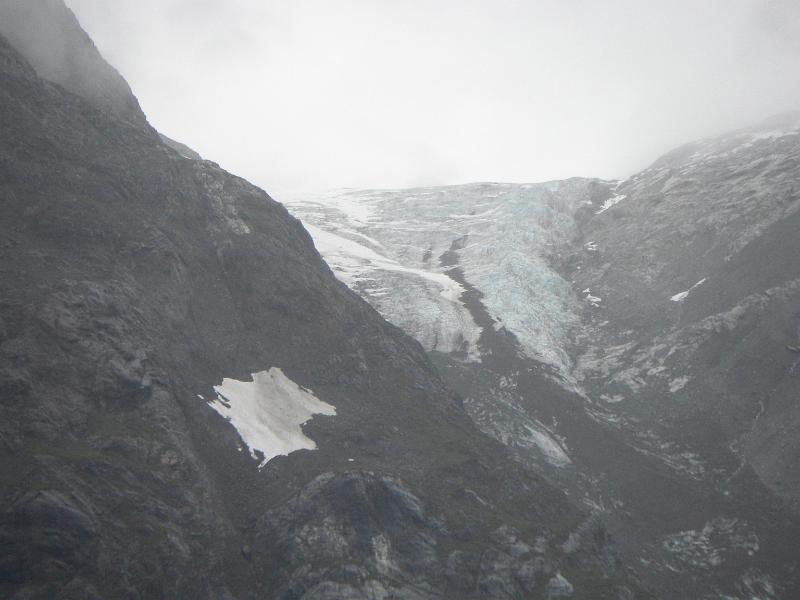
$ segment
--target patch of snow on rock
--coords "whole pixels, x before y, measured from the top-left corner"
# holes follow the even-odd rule
[[[616,394],[611,396],[604,394],[599,397],[602,401],[609,403],[618,403],[626,399],[622,394]]]
[[[555,466],[564,466],[570,464],[571,460],[562,447],[553,437],[541,429],[536,429],[526,425],[531,440],[545,456],[549,462]]]
[[[585,300],[591,304],[592,306],[597,307],[602,303],[602,298],[592,295],[590,287],[582,291],[585,295]]]
[[[264,456],[258,468],[264,467],[272,458],[303,449],[313,450],[317,448],[316,443],[302,433],[302,426],[317,414],[332,416],[336,414],[336,408],[316,398],[311,391],[300,386],[284,375],[281,369],[274,367],[268,370],[252,374],[252,382],[225,378],[220,385],[214,387],[218,397],[208,402],[209,406],[231,423],[249,449],[252,457],[258,461],[257,452]]]
[[[503,390],[496,390],[488,393],[464,398],[464,408],[480,430],[524,456],[540,456],[553,466],[562,467],[570,464],[571,460],[566,449],[566,443],[540,422],[529,415],[516,404],[513,394]]]
[[[690,379],[686,376],[677,378],[670,381],[669,386],[669,390],[671,393],[675,393],[679,391],[685,387],[688,383]]]
[[[674,295],[670,299],[671,301],[676,302],[681,302],[687,298],[690,292],[704,283],[708,278],[703,278],[687,290]]]
[[[600,214],[608,210],[626,198],[628,196],[621,194],[616,194],[610,198],[605,201],[601,207],[595,214]]]

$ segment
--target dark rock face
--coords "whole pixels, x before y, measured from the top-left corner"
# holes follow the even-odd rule
[[[147,125],[111,69],[95,64],[94,50],[61,2],[1,3],[5,15],[54,19],[53,26],[66,34],[67,71],[49,65],[47,54],[23,31],[9,44],[0,36],[0,232],[0,596],[11,598],[507,598],[530,597],[616,598],[647,597],[614,557],[610,542],[602,536],[567,552],[561,546],[587,517],[549,482],[513,461],[506,449],[477,431],[420,346],[390,324],[333,277],[301,225],[265,193],[207,161],[185,158],[167,146]],[[274,458],[263,470],[243,451],[236,431],[200,399],[225,377],[240,378],[274,366],[336,408],[336,417],[315,418],[303,428],[320,449]]]
[[[589,211],[580,216],[580,233],[573,250],[559,266],[577,290],[590,289],[604,301],[583,311],[583,326],[571,352],[577,357],[575,373],[588,395],[606,400],[603,411],[643,451],[659,457],[686,478],[710,487],[708,495],[691,506],[712,508],[703,525],[665,539],[662,544],[689,572],[709,573],[730,561],[745,575],[737,593],[779,598],[797,595],[796,564],[792,548],[797,535],[800,491],[797,396],[796,312],[800,302],[800,170],[800,113],[780,116],[748,129],[681,147],[615,188],[619,203],[599,214]],[[770,581],[753,575],[756,569],[774,570]]]
[[[443,525],[425,515],[421,502],[398,481],[364,472],[336,474],[326,473],[313,480],[298,496],[279,508],[264,515],[255,527],[254,560],[263,565],[276,565],[278,573],[289,575],[275,597],[363,598],[388,596],[393,574],[410,573],[413,579],[401,578],[401,588],[391,591],[395,597],[419,597],[414,588],[424,591],[443,571],[436,554],[436,538],[444,532]],[[334,523],[329,517],[333,512],[343,517]]]
[[[199,154],[186,145],[182,143],[172,139],[161,133],[159,133],[161,140],[168,146],[179,153],[179,154],[185,158],[200,160],[203,158]]]
[[[774,118],[753,128],[682,147],[656,162],[651,168],[619,185],[616,193],[628,196],[619,205],[583,224],[583,239],[594,241],[599,251],[578,261],[583,270],[573,273],[577,287],[590,287],[609,301],[587,316],[588,333],[582,340],[582,376],[602,394],[624,398],[620,412],[645,421],[648,427],[683,429],[689,445],[731,447],[745,470],[754,469],[761,480],[796,512],[800,506],[800,479],[796,364],[797,312],[800,301],[800,178],[800,113]]]
[[[573,586],[560,573],[559,566],[549,554],[544,537],[530,545],[524,541],[519,531],[502,525],[480,540],[480,552],[469,549],[474,534],[449,532],[445,523],[427,514],[424,505],[398,480],[365,472],[349,472],[337,475],[323,474],[309,484],[300,495],[278,509],[265,514],[254,528],[253,563],[272,566],[264,575],[281,581],[274,596],[280,598],[342,598],[353,599],[392,598],[413,599],[434,597],[467,598],[577,597]],[[597,584],[587,597],[625,598],[631,590],[606,583],[603,587]],[[578,542],[574,543],[597,558],[608,550],[608,544]],[[611,580],[618,571],[619,564],[613,559],[605,573]],[[594,564],[591,570],[574,561],[587,571],[605,572]],[[331,519],[331,514],[342,515],[336,522]]]

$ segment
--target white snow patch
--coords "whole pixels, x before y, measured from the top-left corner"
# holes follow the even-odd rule
[[[623,200],[627,198],[627,196],[623,194],[617,194],[612,197],[606,200],[601,207],[595,214],[600,214],[606,211],[617,204]]]
[[[703,278],[687,290],[674,295],[670,299],[671,301],[676,302],[681,302],[687,298],[690,292],[696,288],[704,283],[708,278]]]
[[[570,464],[571,460],[562,447],[552,436],[545,432],[526,425],[525,427],[528,431],[531,439],[545,456],[549,462],[555,466],[564,466]]]
[[[670,299],[671,301],[676,302],[680,302],[684,300],[688,295],[690,291],[686,291],[673,295]]]
[[[676,378],[670,381],[669,386],[669,390],[671,393],[675,393],[681,390],[687,385],[690,380],[689,376],[684,376],[679,378]]]
[[[602,298],[593,295],[590,288],[586,288],[582,293],[585,294],[585,300],[595,307],[598,307],[602,301]]]
[[[316,398],[311,391],[303,388],[284,375],[280,368],[274,367],[268,370],[252,374],[252,381],[241,381],[225,378],[219,386],[213,386],[218,398],[208,402],[209,406],[231,423],[249,449],[252,457],[258,459],[256,452],[261,452],[264,457],[258,468],[263,468],[272,458],[303,449],[313,450],[317,448],[316,443],[304,435],[301,427],[316,414],[333,416],[337,413],[335,407]]]
[[[624,396],[620,394],[616,394],[612,396],[606,395],[604,394],[599,397],[602,401],[609,403],[617,403],[626,400]]]

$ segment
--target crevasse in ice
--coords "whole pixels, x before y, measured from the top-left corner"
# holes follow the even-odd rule
[[[473,361],[481,356],[478,340],[481,331],[461,301],[462,287],[445,273],[455,266],[462,268],[467,283],[482,291],[483,302],[497,327],[503,326],[516,335],[524,352],[567,373],[570,366],[565,349],[569,328],[575,323],[577,307],[570,285],[551,268],[551,262],[576,233],[574,214],[579,205],[589,203],[593,181],[579,179],[538,184],[508,184],[484,183],[403,190],[342,190],[293,198],[286,202],[289,209],[305,223],[319,250],[338,277],[372,304],[383,316],[418,339],[429,351],[460,352]]]

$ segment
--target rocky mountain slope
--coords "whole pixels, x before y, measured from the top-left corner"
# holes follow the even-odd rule
[[[697,422],[696,436],[716,435],[796,512],[800,506],[797,414],[800,302],[800,112],[773,118],[749,129],[684,146],[660,159],[649,169],[617,186],[625,200],[607,213],[586,221],[580,234],[596,249],[590,256],[572,255],[567,269],[579,288],[588,287],[607,300],[588,316],[586,334],[580,341],[578,371],[588,386],[620,401],[620,411],[653,424],[667,421],[679,428]]]
[[[798,534],[797,491],[798,308],[800,181],[800,117],[787,114],[746,130],[684,146],[627,181],[572,180],[539,184],[486,184],[407,190],[346,190],[292,199],[289,206],[306,224],[335,273],[394,323],[416,337],[433,356],[448,383],[464,396],[466,409],[478,428],[508,446],[518,459],[585,504],[615,534],[625,559],[651,588],[667,598],[792,598],[799,594],[794,546]]]
[[[463,402],[446,385],[423,348],[336,279],[297,220],[263,192],[212,163],[178,153],[148,126],[127,86],[103,60],[59,0],[0,1],[0,13],[0,381],[0,596],[7,598],[295,598],[410,599],[441,598],[650,598],[617,556],[602,522],[534,469],[515,460],[511,450],[477,428]],[[57,32],[62,45],[48,52],[35,31]]]

